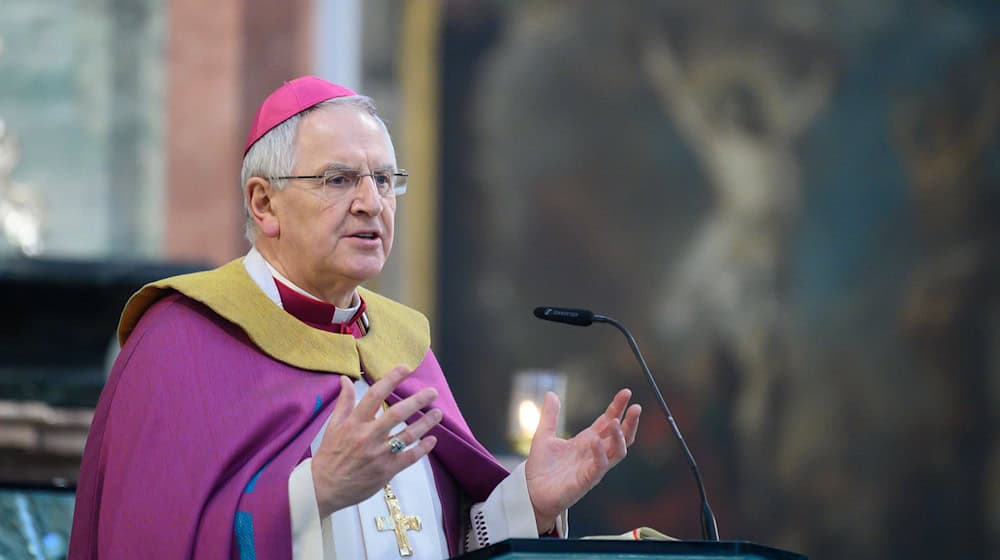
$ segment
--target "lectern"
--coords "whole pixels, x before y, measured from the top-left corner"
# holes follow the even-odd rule
[[[510,539],[458,557],[463,560],[503,559],[508,560],[608,560],[612,559],[647,560],[806,560],[807,556],[747,542],[731,541],[714,542],[710,541],[639,541],[531,539]]]

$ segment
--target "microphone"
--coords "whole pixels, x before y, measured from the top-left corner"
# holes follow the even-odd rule
[[[595,315],[591,311],[579,309],[558,308],[550,307],[536,307],[533,314],[538,318],[551,321],[580,326],[588,326],[592,324]]]
[[[588,326],[595,322],[610,324],[622,332],[645,373],[648,382],[654,394],[686,456],[687,461],[695,478],[701,501],[701,522],[703,539],[710,541],[719,541],[717,522],[709,504],[701,475],[694,458],[683,437],[642,355],[634,338],[625,326],[613,318],[596,314],[588,310],[550,307],[536,307],[533,312],[536,317],[545,320],[579,326]]]

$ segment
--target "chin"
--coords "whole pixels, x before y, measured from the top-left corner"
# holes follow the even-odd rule
[[[352,279],[360,284],[369,280],[379,275],[383,269],[383,265],[379,264],[378,266],[365,266],[353,267],[347,270],[343,271],[343,275]]]

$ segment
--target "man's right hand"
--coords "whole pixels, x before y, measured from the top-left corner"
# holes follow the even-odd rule
[[[341,391],[320,445],[313,457],[311,467],[318,507],[321,519],[344,507],[357,504],[375,494],[398,473],[418,461],[433,449],[437,440],[433,435],[424,438],[416,445],[396,454],[392,454],[388,442],[392,428],[436,400],[437,390],[427,387],[390,407],[377,418],[376,414],[388,395],[412,372],[403,366],[398,366],[372,385],[355,407],[356,394],[353,382],[346,376],[341,376]],[[419,420],[395,435],[408,446],[420,438],[441,421],[443,414],[439,409],[432,409]]]

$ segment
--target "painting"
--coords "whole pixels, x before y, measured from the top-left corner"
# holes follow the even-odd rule
[[[600,325],[585,330],[535,321],[530,310],[539,305],[591,308],[631,327],[700,466],[724,539],[749,540],[830,558],[986,558],[1000,550],[1000,466],[995,413],[1000,395],[1000,104],[1000,6],[993,2],[762,0],[741,3],[647,0],[639,2],[449,2],[443,42],[441,285],[436,347],[473,428],[492,449],[505,449],[505,399],[513,372],[529,368],[555,369],[568,375],[567,427],[580,430],[620,386],[630,386],[645,409],[638,439],[626,461],[570,514],[573,535],[620,533],[644,525],[681,538],[700,538],[697,493],[683,455],[621,334]]]

